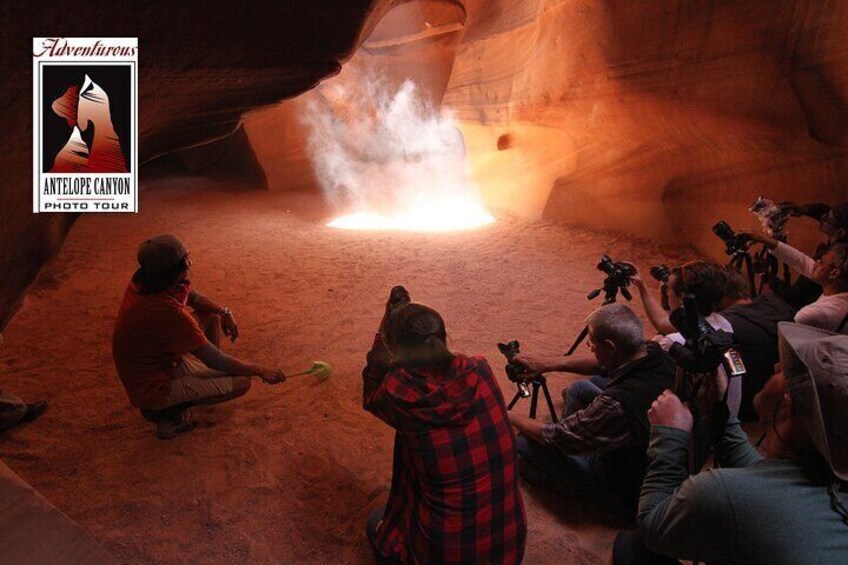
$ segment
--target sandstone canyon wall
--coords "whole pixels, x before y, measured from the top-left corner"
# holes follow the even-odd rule
[[[701,250],[717,256],[721,248],[708,227],[722,217],[738,228],[757,224],[746,210],[759,194],[775,199],[839,201],[848,199],[845,152],[848,128],[848,52],[843,47],[848,37],[848,3],[822,0],[725,2],[669,0],[541,1],[468,0],[465,4],[469,17],[443,103],[457,109],[478,181],[491,203],[553,220],[698,246]],[[791,239],[803,245],[812,244],[814,223],[793,221]]]
[[[374,68],[394,82],[412,77],[430,102],[455,109],[474,177],[488,204],[524,215],[697,246],[716,255],[720,247],[707,227],[721,217],[737,228],[755,225],[746,208],[759,193],[775,199],[840,201],[848,198],[845,181],[848,81],[848,3],[834,0],[751,0],[740,2],[709,0],[438,0],[324,1],[253,5],[119,1],[91,12],[76,4],[6,3],[0,9],[7,30],[0,37],[3,64],[4,181],[0,238],[0,332],[42,266],[57,251],[75,217],[30,213],[30,44],[32,36],[138,36],[140,48],[140,161],[232,136],[245,114],[244,131],[227,141],[237,154],[232,163],[255,159],[245,148],[249,140],[266,179],[249,162],[244,169],[272,190],[315,189],[315,176],[306,147],[307,132],[300,118],[310,100],[332,104],[332,81],[309,91],[353,55],[342,74],[351,77]],[[791,238],[804,246],[813,241],[813,223],[795,222]],[[185,153],[187,162],[197,164],[227,151]]]
[[[32,37],[139,37],[140,54],[139,95],[139,158],[142,163],[158,156],[223,138],[237,130],[243,112],[306,92],[324,78],[335,73],[384,14],[400,0],[311,0],[269,3],[121,1],[104,4],[56,2],[5,2],[0,7],[4,29],[0,37],[0,56],[3,66],[3,83],[0,92],[4,138],[0,160],[5,178],[0,190],[0,333],[5,327],[43,265],[56,254],[76,217],[72,214],[31,214],[31,116],[32,110],[31,53]]]

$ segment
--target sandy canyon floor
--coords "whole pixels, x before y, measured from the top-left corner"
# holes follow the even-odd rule
[[[441,234],[351,232],[325,228],[326,214],[317,195],[229,192],[197,189],[204,182],[190,180],[146,182],[138,215],[85,215],[78,221],[58,259],[49,268],[6,333],[0,356],[0,387],[32,400],[46,397],[52,406],[40,420],[0,435],[0,457],[124,563],[371,563],[363,522],[370,510],[384,502],[390,483],[393,430],[362,410],[360,372],[390,287],[405,284],[415,300],[435,307],[445,318],[454,350],[488,357],[509,400],[516,389],[506,378],[496,342],[519,338],[524,351],[559,353],[574,339],[588,313],[601,301],[587,302],[586,294],[604,279],[595,267],[602,252],[637,263],[646,272],[649,265],[681,259],[677,251],[624,238],[507,217],[473,232]],[[240,326],[241,338],[224,348],[236,356],[278,366],[289,373],[308,367],[313,359],[332,362],[336,373],[324,383],[298,377],[274,388],[257,382],[246,396],[228,404],[194,409],[198,429],[169,442],[155,439],[152,427],[129,405],[111,361],[110,338],[119,301],[135,266],[135,248],[145,237],[168,232],[178,234],[192,250],[194,287],[233,309]],[[522,484],[530,529],[525,563],[606,563],[618,523],[588,502],[563,499]],[[549,382],[558,406],[561,390],[574,376],[554,375]],[[530,402],[522,401],[514,409],[527,412]]]

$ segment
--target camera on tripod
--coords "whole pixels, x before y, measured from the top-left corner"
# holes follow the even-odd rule
[[[734,255],[746,253],[752,241],[749,236],[736,233],[725,221],[721,220],[711,227],[713,233],[719,237],[725,244],[725,251],[727,255]]]
[[[632,276],[636,275],[636,269],[631,265],[627,263],[613,261],[610,256],[603,254],[596,268],[607,275],[602,288],[594,290],[586,297],[591,300],[598,296],[603,290],[605,293],[605,303],[614,302],[615,294],[620,291],[627,300],[631,300],[632,296],[627,288],[630,284],[630,280]]]
[[[545,376],[538,372],[529,371],[521,365],[514,362],[514,358],[520,353],[520,344],[516,339],[505,343],[498,343],[498,349],[507,359],[508,363],[505,367],[505,371],[510,381],[516,383],[518,390],[508,406],[508,410],[512,409],[520,398],[531,398],[529,417],[535,418],[537,409],[539,388],[543,391],[551,417],[551,421],[556,421],[556,414],[552,399],[549,392]]]
[[[741,376],[746,370],[740,355],[733,347],[733,336],[725,331],[714,329],[697,310],[696,297],[686,293],[683,297],[683,306],[672,312],[669,319],[685,338],[685,344],[674,343],[668,353],[684,371],[691,374],[700,374],[709,373],[723,366],[729,377]]]
[[[506,343],[498,343],[497,345],[499,350],[506,358],[508,362],[504,369],[508,378],[518,386],[519,392],[522,398],[527,398],[531,396],[529,385],[534,380],[542,376],[538,373],[528,372],[526,368],[518,364],[513,361],[514,357],[518,355],[520,351],[520,345],[518,340],[513,340]]]
[[[656,280],[661,283],[666,284],[668,283],[671,272],[671,270],[666,264],[660,264],[655,266],[651,267],[650,271],[650,275]]]

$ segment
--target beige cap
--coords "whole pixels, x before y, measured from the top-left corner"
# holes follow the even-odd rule
[[[780,339],[780,356],[783,370],[796,412],[796,417],[802,422],[818,451],[828,463],[835,475],[842,480],[848,480],[848,336],[809,326],[781,321],[779,325]]]

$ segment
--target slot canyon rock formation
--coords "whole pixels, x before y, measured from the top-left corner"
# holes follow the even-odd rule
[[[184,154],[191,171],[225,160],[235,171],[242,167],[256,185],[278,190],[317,189],[299,116],[303,103],[323,95],[317,85],[350,60],[342,74],[367,66],[396,81],[412,77],[431,103],[452,107],[464,136],[473,176],[489,205],[523,215],[696,246],[706,253],[717,253],[707,227],[721,217],[738,226],[752,225],[746,208],[759,193],[775,199],[838,201],[845,198],[845,151],[848,128],[848,55],[843,48],[848,30],[848,4],[831,0],[721,2],[596,0],[592,1],[498,0],[326,1],[260,6],[116,2],[91,17],[75,5],[7,4],[1,9],[8,28],[2,39],[5,76],[2,96],[7,137],[1,159],[6,175],[2,188],[3,222],[0,231],[0,332],[5,327],[42,266],[57,253],[75,215],[30,214],[30,77],[29,38],[36,36],[138,36],[140,48],[140,162],[210,143],[209,150]],[[807,225],[793,234],[805,243],[812,237]],[[223,151],[212,142],[238,134]],[[238,128],[244,117],[246,136]]]

